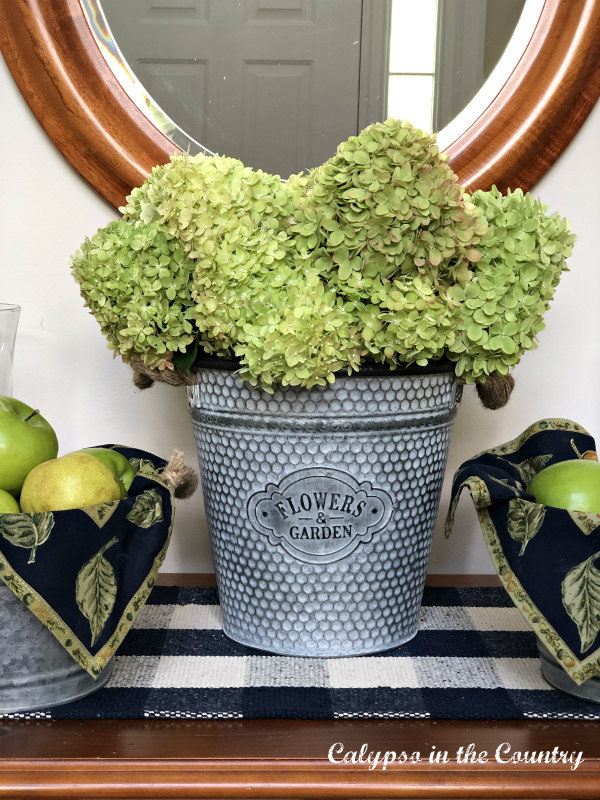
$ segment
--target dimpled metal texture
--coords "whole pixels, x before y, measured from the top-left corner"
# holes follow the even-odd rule
[[[334,384],[312,389],[279,388],[272,395],[241,381],[233,370],[203,369],[198,372],[198,385],[187,390],[201,469],[204,497],[226,634],[238,642],[278,654],[333,657],[374,653],[402,644],[415,636],[453,421],[461,393],[450,370],[430,373],[338,376]],[[357,498],[389,498],[377,504],[388,506],[385,527],[347,545],[341,556],[321,564],[319,555],[294,555],[260,527],[260,519],[248,511],[262,506],[255,499],[273,498],[270,508],[287,518],[300,508],[301,493],[287,501],[285,487],[293,486],[298,474],[297,486],[315,486],[321,473],[326,486],[343,482],[362,491],[350,489],[345,522],[364,507]],[[297,542],[301,530],[307,539],[313,531],[336,531],[329,518],[313,514],[311,520],[289,527],[297,545],[308,547],[322,543]],[[344,501],[337,498],[327,508],[336,508]],[[307,508],[314,493],[304,492]],[[350,531],[350,524],[337,530]]]
[[[100,688],[106,683],[112,670],[112,661],[108,664],[96,680],[79,666],[56,639],[5,585],[0,584],[0,630],[2,634],[2,644],[0,650],[0,714],[23,712],[59,705],[83,697]]]

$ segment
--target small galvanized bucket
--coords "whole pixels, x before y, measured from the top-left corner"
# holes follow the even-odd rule
[[[225,633],[238,642],[275,653],[300,656],[348,656],[376,652],[402,644],[415,635],[454,417],[460,396],[451,365],[441,363],[430,370],[382,371],[338,376],[334,384],[312,389],[283,388],[271,395],[240,380],[233,368],[201,368],[197,385],[187,390],[197,443],[206,513],[210,532]]]
[[[97,679],[92,678],[85,670],[80,667],[47,629],[4,584],[0,583],[0,627],[1,635],[0,658],[0,715],[27,712],[63,704],[83,697],[102,687],[108,680],[112,671],[112,661],[108,664]]]
[[[586,680],[583,684],[579,685],[572,680],[560,664],[539,639],[537,641],[538,652],[540,656],[541,670],[542,675],[546,682],[555,689],[589,702],[600,703],[600,676],[595,676]]]

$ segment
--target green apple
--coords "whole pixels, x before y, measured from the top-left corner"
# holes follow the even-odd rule
[[[536,474],[527,488],[528,492],[533,495],[538,503],[559,508],[590,513],[600,513],[600,462],[594,460],[572,459],[550,465]]]
[[[35,410],[26,404],[12,397],[0,396],[0,489],[17,496],[27,475],[38,463],[55,458],[58,452],[58,443],[56,435],[50,424]]]
[[[126,497],[128,491],[131,485],[136,473],[129,461],[124,455],[110,448],[93,447],[91,448],[85,448],[75,451],[77,453],[86,453],[94,456],[107,466],[113,472],[123,485],[123,498]]]
[[[21,511],[27,512],[55,511],[86,507],[102,503],[118,501],[122,498],[122,485],[119,480],[108,467],[95,457],[84,453],[72,453],[42,463],[33,468],[24,481],[20,497]]]
[[[5,491],[0,489],[0,514],[5,513],[19,513],[20,509],[19,505],[17,501],[13,495]]]

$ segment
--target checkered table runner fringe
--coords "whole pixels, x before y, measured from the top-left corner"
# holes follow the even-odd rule
[[[192,587],[156,587],[115,657],[114,671],[106,687],[81,700],[51,709],[6,716],[37,719],[92,718],[236,719],[255,718],[353,719],[358,718],[505,719],[547,718],[600,719],[600,705],[584,702],[552,689],[541,676],[535,637],[502,588],[425,588],[419,633],[410,643],[378,655],[343,658],[302,658],[271,655],[233,642],[223,634],[216,589]]]

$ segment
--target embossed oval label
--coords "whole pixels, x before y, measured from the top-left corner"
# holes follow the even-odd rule
[[[308,563],[328,563],[342,559],[354,551],[361,543],[370,542],[375,534],[383,529],[389,521],[393,507],[391,498],[385,491],[373,488],[370,482],[358,483],[354,477],[342,471],[328,468],[311,468],[288,475],[278,484],[268,484],[265,491],[254,494],[248,501],[248,514],[253,527],[268,538],[271,544],[281,546],[289,555]]]

